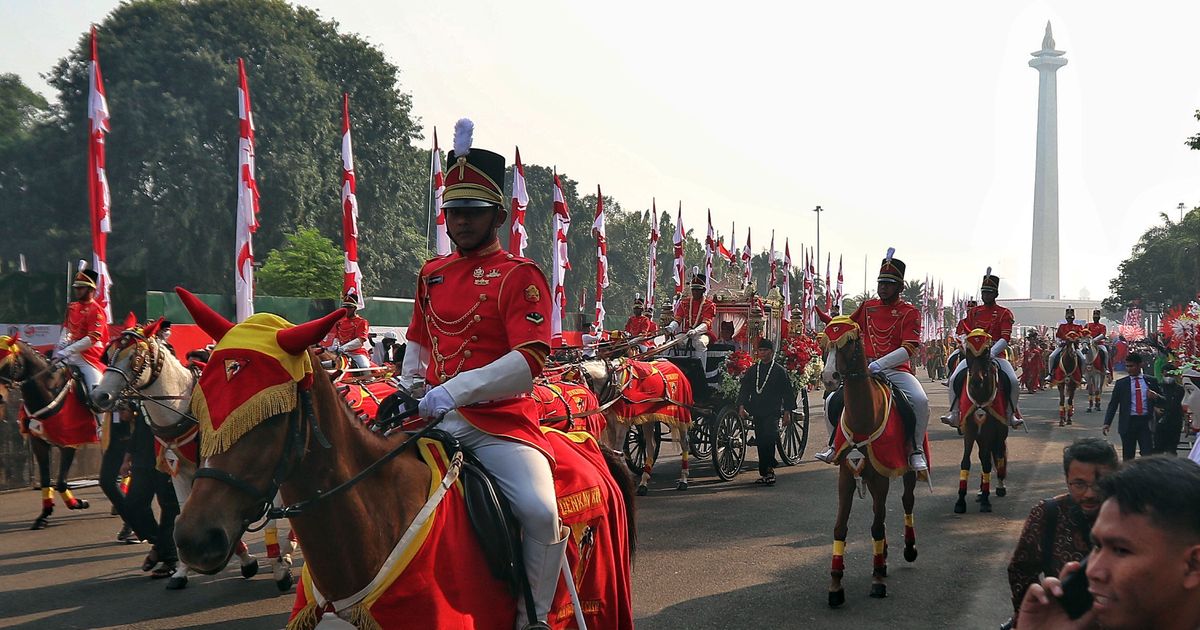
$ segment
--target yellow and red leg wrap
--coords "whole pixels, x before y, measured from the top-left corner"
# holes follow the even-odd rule
[[[831,574],[839,578],[844,572],[844,561],[845,541],[835,540],[833,544],[833,551],[831,567]]]
[[[904,514],[905,532],[905,542],[907,546],[911,546],[915,544],[915,530],[913,514],[909,513]]]
[[[70,489],[65,489],[60,491],[60,495],[65,506],[73,509],[78,503],[78,499],[76,499]]]
[[[986,494],[990,492],[990,483],[991,477],[990,473],[984,472],[981,476],[981,491]]]
[[[264,530],[264,541],[266,546],[268,558],[276,558],[280,557],[280,550],[278,542],[278,532],[276,527],[272,525]]]
[[[125,475],[122,479],[119,485],[119,488],[122,495],[127,494],[131,481],[131,475]]]
[[[960,469],[959,489],[960,493],[964,493],[967,491],[968,487],[969,471],[965,469]]]
[[[876,570],[886,566],[886,538],[872,541],[873,555],[873,565]]]
[[[54,489],[47,487],[42,489],[42,502],[43,510],[52,510],[54,503]]]

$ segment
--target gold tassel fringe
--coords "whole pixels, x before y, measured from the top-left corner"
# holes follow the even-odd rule
[[[371,614],[369,608],[360,603],[348,609],[338,616],[359,630],[383,630],[380,625]]]
[[[286,624],[286,630],[314,630],[319,621],[317,610],[315,603],[310,601]]]
[[[227,416],[218,429],[213,428],[206,400],[202,388],[196,388],[191,405],[192,413],[201,420],[201,457],[208,457],[219,454],[227,450],[248,432],[267,419],[277,415],[293,411],[297,405],[297,385],[291,381],[266,388],[253,396]]]

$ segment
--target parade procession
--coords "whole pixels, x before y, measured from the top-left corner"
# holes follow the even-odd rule
[[[0,271],[0,628],[118,628],[574,630],[776,628],[1200,629],[1200,202],[1170,202],[1200,192],[1200,108],[1190,83],[1192,7],[1148,6],[1122,17],[1036,0],[1003,7],[836,6],[802,2],[767,12],[707,3],[493,5],[482,0],[430,7],[365,0],[104,0],[0,5],[0,216],[9,228]],[[1164,66],[1129,75],[1101,34],[1118,29],[1168,47]],[[1066,47],[1108,68],[1109,80],[1067,69]],[[947,84],[913,62],[933,56],[962,83]],[[1106,139],[1077,120],[1086,100]]]

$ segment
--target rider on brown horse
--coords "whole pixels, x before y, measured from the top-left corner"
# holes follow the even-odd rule
[[[538,427],[538,405],[529,395],[536,375],[540,374],[550,348],[550,294],[545,277],[534,262],[502,251],[496,233],[507,218],[502,191],[506,161],[499,153],[471,148],[472,122],[464,118],[456,124],[454,150],[449,154],[444,201],[448,232],[458,251],[426,262],[419,275],[414,315],[407,336],[409,344],[401,371],[402,386],[408,387],[420,377],[432,386],[419,403],[422,417],[441,419],[440,427],[473,451],[496,479],[523,528],[523,557],[538,621],[546,621],[559,580],[567,537],[559,521],[549,443]],[[526,607],[518,607],[522,618]]]
[[[981,329],[988,333],[993,341],[990,352],[1008,382],[1009,414],[1009,424],[1014,427],[1019,426],[1023,423],[1017,406],[1019,395],[1019,382],[1011,363],[1005,358],[1004,354],[1010,342],[1014,318],[1012,311],[995,303],[998,295],[999,277],[991,274],[990,266],[982,279],[981,296],[984,304],[970,309],[960,324],[970,331]],[[968,362],[962,361],[956,367],[949,380],[950,407],[946,415],[941,417],[942,422],[948,425],[957,427],[959,423],[959,411],[958,406],[961,395],[962,383],[960,377]]]
[[[1074,332],[1081,336],[1084,329],[1084,321],[1075,319],[1075,312],[1073,306],[1068,305],[1065,310],[1065,319],[1059,322],[1055,334],[1056,339],[1058,339],[1058,346],[1051,354],[1048,364],[1052,373],[1063,348],[1068,340],[1067,336],[1069,332]]]

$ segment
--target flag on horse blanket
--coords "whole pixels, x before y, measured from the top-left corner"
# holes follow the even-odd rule
[[[20,415],[19,429],[21,434],[35,436],[52,445],[65,448],[75,448],[100,441],[96,419],[89,409],[81,402],[75,392],[67,392],[59,410],[44,418],[33,418],[27,409],[22,407]],[[69,382],[67,387],[74,387]]]
[[[898,409],[894,405],[892,394],[885,385],[873,380],[873,386],[883,388],[883,399],[887,401],[886,420],[871,434],[853,434],[847,425],[844,411],[834,438],[835,461],[841,461],[852,449],[854,444],[866,446],[867,458],[878,473],[886,477],[898,477],[909,471],[909,456],[912,451],[911,444]],[[926,434],[923,447],[928,460],[930,452],[928,438]]]
[[[693,397],[690,383],[680,369],[668,361],[645,362],[630,360],[617,373],[622,394],[621,398],[610,408],[617,417],[631,424],[641,424],[651,422],[663,422],[673,426],[678,423],[689,424],[692,418],[689,406],[693,404]]]
[[[541,407],[540,419],[544,426],[548,426],[564,432],[582,431],[599,438],[607,423],[595,394],[583,385],[567,382],[557,383],[535,384],[532,395]]]
[[[305,564],[287,630],[313,630],[325,612],[336,612],[338,616],[361,630],[413,628],[453,628],[465,630],[509,630],[514,627],[517,602],[504,584],[491,575],[466,514],[461,484],[456,482],[407,548],[389,558],[381,570],[382,580],[360,600],[335,611],[318,591]],[[560,517],[572,531],[567,553],[588,627],[621,630],[632,628],[631,571],[625,508],[619,486],[609,473],[597,440],[581,432],[569,433],[542,428],[558,462],[555,479]],[[431,496],[448,469],[450,458],[439,441],[420,439],[417,451],[431,471]],[[573,605],[561,576],[549,623],[556,630],[576,629]]]

